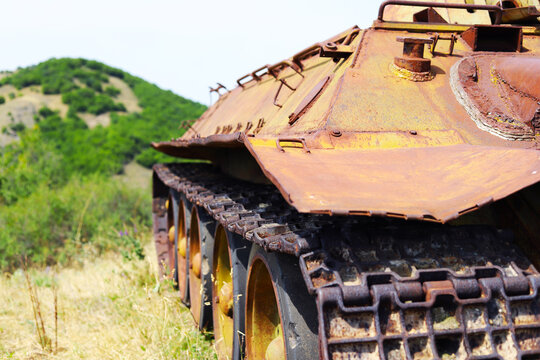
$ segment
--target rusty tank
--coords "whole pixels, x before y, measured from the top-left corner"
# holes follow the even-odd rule
[[[154,165],[153,172],[153,213],[155,242],[162,274],[175,279],[181,296],[201,330],[213,330],[218,359],[387,359],[540,359],[540,256],[540,16],[538,0],[457,0],[432,2],[394,0],[383,2],[372,26],[367,29],[353,27],[273,65],[265,65],[240,78],[232,91],[219,84],[210,90],[220,98],[179,138],[153,144],[154,149],[176,157],[206,161]]]

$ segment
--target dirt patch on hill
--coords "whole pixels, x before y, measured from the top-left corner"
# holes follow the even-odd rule
[[[43,94],[40,87],[34,86],[29,87],[18,90],[11,85],[4,85],[0,87],[0,96],[4,96],[6,100],[6,103],[0,106],[0,125],[5,118],[1,114],[7,114],[9,110],[18,108],[20,104],[32,104],[36,110],[36,114],[41,107],[46,106],[54,110],[60,111],[60,115],[63,117],[67,114],[68,106],[62,102],[61,94]],[[13,94],[14,98],[12,100],[9,94]],[[4,111],[4,107],[8,109],[8,111]]]
[[[139,164],[134,161],[124,165],[123,174],[114,176],[135,187],[143,189],[150,189],[151,180],[152,172],[150,169],[146,168]]]
[[[12,124],[22,123],[27,127],[32,127],[34,124],[34,117],[42,107],[46,106],[54,110],[59,111],[61,116],[65,116],[68,110],[68,106],[62,103],[61,95],[49,95],[41,93],[40,87],[34,86],[18,90],[11,85],[0,86],[0,96],[5,97],[5,103],[0,106],[0,130]],[[18,139],[17,135],[11,131],[0,135],[0,146],[3,146]]]
[[[109,77],[109,83],[120,90],[120,94],[114,99],[118,102],[121,102],[125,106],[128,113],[140,112],[143,110],[140,106],[137,98],[130,87],[122,80],[118,78],[114,77]]]
[[[109,125],[111,120],[110,113],[111,112],[107,112],[99,115],[97,115],[86,113],[79,113],[78,116],[82,118],[90,129],[91,129],[99,125],[100,125],[105,127]]]

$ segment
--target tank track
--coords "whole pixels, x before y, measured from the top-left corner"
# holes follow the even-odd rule
[[[387,218],[343,217],[299,213],[285,202],[274,186],[252,184],[227,177],[205,164],[154,165],[154,173],[166,186],[184,194],[189,201],[204,209],[227,229],[270,251],[297,255],[307,288],[316,299],[319,321],[319,344],[322,359],[379,359],[384,360],[411,359],[540,359],[540,275],[513,243],[511,233],[483,226],[452,226]],[[161,199],[154,199],[154,214],[163,213]],[[156,243],[160,232],[155,227]]]

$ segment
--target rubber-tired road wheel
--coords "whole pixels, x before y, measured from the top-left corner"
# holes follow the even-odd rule
[[[210,266],[213,262],[214,233],[216,221],[203,211],[199,211],[197,207],[193,206],[191,214],[191,218],[189,242],[189,281],[190,307],[192,315],[200,330],[211,330],[212,324],[211,292],[212,284],[212,275]]]
[[[180,294],[180,298],[184,304],[189,305],[188,277],[189,270],[188,245],[189,241],[188,240],[189,222],[191,214],[188,208],[188,202],[183,195],[173,190],[172,192],[173,200],[175,239],[175,271],[177,282],[177,287]]]
[[[220,360],[242,360],[244,351],[245,301],[246,270],[249,258],[251,244],[240,236],[226,231],[221,224],[217,226],[215,238],[212,274],[213,282],[212,295],[213,324],[216,350]]]
[[[245,326],[246,342],[246,359],[251,360],[261,359],[272,360],[282,360],[319,359],[319,354],[317,332],[317,311],[314,297],[308,294],[298,263],[298,258],[288,255],[276,253],[268,253],[258,246],[253,244],[250,255],[246,295],[246,322]]]

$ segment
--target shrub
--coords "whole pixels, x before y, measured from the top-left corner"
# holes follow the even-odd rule
[[[46,78],[43,82],[42,86],[42,90],[44,94],[56,94],[65,93],[77,88],[76,84],[73,83],[70,78],[64,77],[55,77],[53,78]]]
[[[119,89],[113,86],[109,86],[105,88],[105,94],[109,95],[111,97],[117,97],[121,92]]]
[[[0,104],[4,104],[6,100],[4,96],[0,96]]]
[[[4,229],[0,234],[0,267],[9,269],[18,266],[21,255],[25,255],[34,264],[43,265],[52,264],[56,262],[66,263],[82,252],[83,247],[91,247],[98,253],[109,250],[130,251],[138,245],[116,235],[119,231],[131,232],[150,226],[150,210],[149,197],[140,191],[132,189],[119,180],[112,180],[98,175],[85,179],[75,177],[59,190],[52,189],[45,184],[38,185],[32,195],[6,208],[0,214],[0,226]]]
[[[52,186],[58,186],[64,183],[66,178],[62,168],[61,157],[50,144],[44,142],[39,131],[27,131],[22,133],[20,141],[9,145],[0,149],[0,213],[3,212],[2,205],[11,205],[28,196],[36,190],[36,184],[43,183]]]
[[[9,125],[10,129],[14,132],[21,132],[25,130],[26,128],[25,124],[21,122],[16,122],[18,123],[11,124]]]
[[[109,96],[102,94],[96,94],[94,90],[87,88],[77,89],[69,92],[62,95],[62,101],[66,104],[70,105],[70,109],[76,112],[85,112],[97,115],[111,111],[125,111],[124,105],[120,103],[115,103]]]
[[[55,113],[54,111],[45,106],[41,108],[40,108],[38,112],[40,116],[45,118],[46,117],[54,115]]]

